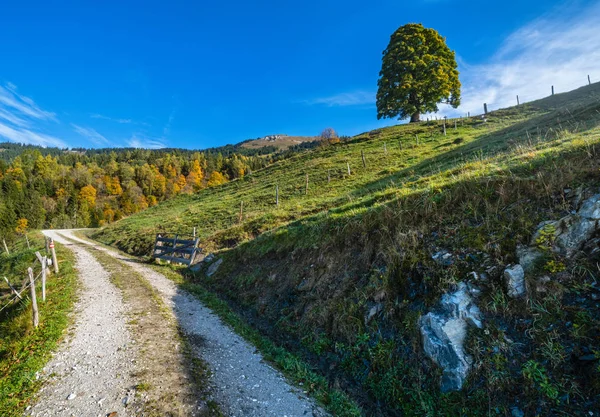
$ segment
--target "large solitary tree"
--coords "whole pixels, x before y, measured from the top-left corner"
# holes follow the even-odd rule
[[[401,120],[410,117],[410,122],[418,122],[422,113],[438,111],[438,104],[442,103],[450,105],[455,108],[460,104],[460,84],[454,50],[450,50],[446,44],[445,39],[434,29],[426,28],[421,24],[414,24],[410,23],[400,27],[392,34],[388,47],[383,51],[382,66],[378,82],[377,103],[378,119],[397,117]]]

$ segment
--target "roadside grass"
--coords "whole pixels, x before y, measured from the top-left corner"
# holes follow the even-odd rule
[[[502,272],[505,266],[516,261],[516,245],[528,243],[539,221],[561,218],[572,211],[583,192],[597,192],[600,185],[600,84],[489,114],[485,121],[478,117],[458,121],[456,131],[451,121],[444,137],[439,121],[380,129],[360,135],[344,143],[300,154],[232,183],[169,201],[98,231],[94,237],[133,253],[147,254],[157,230],[188,232],[198,225],[202,247],[224,260],[217,273],[209,278],[200,273],[179,283],[214,308],[227,299],[275,346],[287,346],[307,363],[318,364],[333,386],[341,380],[368,415],[509,415],[515,403],[529,415],[581,415],[597,407],[600,396],[600,367],[582,367],[577,358],[591,356],[600,334],[597,304],[592,299],[599,273],[597,264],[581,259],[571,263],[555,257],[545,260],[539,271],[526,277],[531,290],[527,303],[507,297]],[[417,320],[437,303],[442,295],[473,272],[486,277],[478,303],[486,318],[485,330],[470,331],[466,348],[476,364],[462,392],[439,394],[440,370],[423,353]],[[448,267],[438,265],[431,256],[442,248],[452,251],[454,262]],[[550,274],[552,283],[538,292],[538,278]],[[280,186],[280,206],[274,204],[275,184]],[[239,221],[240,201],[244,201],[244,217]],[[305,174],[309,174],[308,194],[305,189]],[[365,154],[366,168],[362,166],[361,151]],[[347,161],[353,173],[347,175]]]
[[[30,302],[27,294],[27,300],[14,305],[0,313],[0,416],[21,416],[43,381],[37,378],[37,374],[45,365],[58,345],[72,319],[71,314],[80,284],[74,266],[74,256],[60,244],[55,244],[60,266],[60,274],[49,274],[47,282],[47,297],[45,303],[41,301],[41,289],[37,288],[40,323],[37,331],[33,327]],[[36,250],[42,251],[44,247],[42,235],[38,233],[31,233],[29,236],[32,249],[28,250],[23,242],[13,248],[10,257],[5,254],[0,256],[0,276],[6,275],[12,282],[18,282],[19,276],[26,276],[26,269],[34,263]]]
[[[172,280],[183,289],[196,297],[207,307],[216,314],[239,335],[257,348],[262,354],[264,359],[275,365],[279,370],[297,386],[319,402],[324,408],[335,416],[346,417],[356,417],[361,416],[361,408],[345,393],[330,386],[326,378],[321,375],[298,356],[278,345],[255,329],[231,309],[227,303],[200,285],[194,284],[185,279],[183,274],[187,272],[184,268],[149,265],[154,269]]]
[[[479,117],[459,119],[455,130],[453,121],[448,121],[447,136],[443,135],[442,120],[389,127],[361,134],[339,144],[300,153],[240,179],[190,195],[182,195],[104,228],[93,235],[95,239],[118,247],[131,254],[144,255],[149,253],[155,233],[161,231],[188,233],[196,226],[204,248],[208,251],[232,248],[261,234],[300,219],[305,219],[319,213],[348,218],[401,197],[425,191],[434,193],[451,184],[471,179],[484,179],[491,176],[518,175],[513,169],[530,164],[532,159],[540,160],[540,156],[567,151],[572,148],[590,146],[600,120],[599,84],[519,106],[490,113],[484,121]],[[280,206],[275,205],[275,186],[279,187]],[[362,163],[361,151],[365,155],[366,167]],[[240,207],[243,200],[243,211],[240,223]],[[309,179],[308,192],[305,187],[307,174]],[[349,163],[351,174],[346,172]]]

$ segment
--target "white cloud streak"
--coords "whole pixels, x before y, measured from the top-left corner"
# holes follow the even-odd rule
[[[29,97],[19,94],[15,85],[11,83],[7,83],[4,87],[0,85],[0,138],[13,142],[39,145],[44,146],[67,147],[66,143],[57,137],[40,132],[35,126],[36,124],[43,123],[50,121],[57,121],[55,113],[43,110]]]
[[[355,92],[342,93],[330,96],[313,99],[304,101],[305,104],[312,105],[324,105],[328,107],[345,106],[368,105],[373,105],[375,102],[375,93],[368,91],[353,91]]]
[[[149,138],[139,135],[134,134],[127,142],[128,146],[134,148],[156,149],[165,148],[166,144],[160,139],[153,139]]]
[[[88,139],[97,145],[111,145],[111,142],[102,135],[92,128],[88,128],[84,127],[71,123],[74,131],[84,137]]]
[[[0,122],[0,136],[12,142],[21,143],[33,144],[48,147],[56,147],[63,148],[67,147],[65,142],[53,136],[34,132],[30,130],[12,127]]]
[[[133,123],[133,120],[129,119],[117,119],[112,117],[106,116],[102,114],[96,114],[98,113],[90,115],[91,119],[96,119],[109,120],[116,123],[125,124]]]
[[[490,110],[516,105],[517,94],[521,103],[545,97],[551,94],[551,86],[555,87],[556,92],[566,92],[587,84],[587,75],[591,75],[592,81],[600,79],[600,1],[576,13],[570,12],[568,3],[556,11],[540,18],[521,28],[510,35],[492,58],[486,63],[479,65],[469,65],[463,62],[458,62],[463,84],[462,103],[457,111],[440,108],[448,115],[483,112],[483,103],[487,103]]]

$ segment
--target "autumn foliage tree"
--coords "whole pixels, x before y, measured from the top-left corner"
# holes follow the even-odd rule
[[[410,122],[418,122],[422,113],[438,111],[438,104],[443,103],[448,104],[455,108],[460,104],[460,91],[461,85],[459,80],[455,52],[449,49],[443,37],[435,29],[426,28],[421,24],[411,24],[400,26],[392,35],[388,47],[383,51],[382,66],[378,82],[377,101],[377,119],[397,117],[402,120],[410,117]]]

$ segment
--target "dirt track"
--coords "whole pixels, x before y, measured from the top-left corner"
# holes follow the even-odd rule
[[[175,324],[182,329],[193,348],[193,352],[207,364],[212,374],[209,380],[212,388],[210,397],[216,401],[226,416],[321,416],[326,414],[297,389],[288,384],[281,374],[263,361],[254,348],[237,335],[194,297],[180,289],[166,277],[138,261],[75,236],[71,230],[45,232],[61,243],[78,242],[70,247],[77,253],[78,269],[95,272],[82,278],[85,288],[79,305],[73,340],[63,345],[47,368],[51,372],[59,371],[60,378],[56,378],[42,393],[39,401],[32,411],[37,415],[101,415],[120,408],[125,416],[136,408],[131,405],[124,408],[123,401],[134,381],[121,374],[139,372],[133,364],[138,354],[128,335],[125,320],[131,297],[122,298],[108,278],[107,265],[103,265],[91,255],[97,250],[123,265],[120,275],[132,270],[148,282],[167,308]],[[86,379],[91,382],[89,389],[83,390],[84,394],[71,400],[65,398]],[[106,306],[106,313],[97,314],[98,305]],[[97,405],[98,396],[103,396],[102,408]],[[199,410],[203,407],[188,404],[191,409]],[[174,404],[175,408],[181,409],[181,404]],[[86,354],[93,347],[93,354]],[[94,370],[100,374],[91,375]]]

